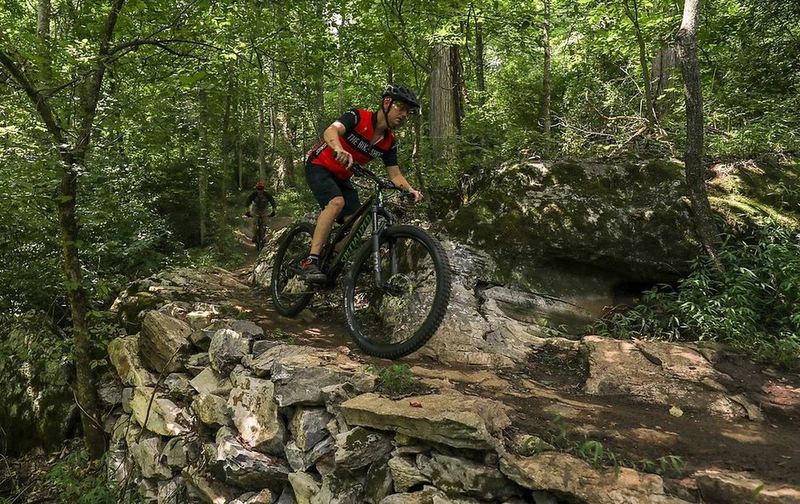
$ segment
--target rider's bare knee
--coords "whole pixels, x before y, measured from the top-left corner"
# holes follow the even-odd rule
[[[345,205],[345,201],[343,197],[339,196],[331,199],[327,205],[327,208],[335,209],[338,215],[343,209]]]

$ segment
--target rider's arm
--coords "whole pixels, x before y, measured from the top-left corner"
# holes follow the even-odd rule
[[[274,198],[270,193],[266,192],[265,191],[265,195],[267,198],[272,207],[272,213],[274,216],[276,209],[276,202]]]
[[[398,165],[396,165],[386,167],[388,175],[390,179],[395,185],[403,190],[407,191],[411,191],[413,188],[405,178],[400,169]]]
[[[257,193],[256,192],[252,192],[247,201],[245,206],[248,207],[253,203],[257,195]]]
[[[323,136],[325,143],[335,151],[343,150],[339,137],[344,135],[346,130],[344,125],[337,121],[335,121],[324,131]]]
[[[334,152],[336,160],[348,168],[349,168],[353,161],[352,157],[341,145],[340,137],[345,135],[354,128],[358,121],[358,113],[354,109],[346,112],[330,125],[323,133],[323,140]]]
[[[388,151],[382,155],[382,159],[386,167],[389,178],[396,186],[408,192],[414,196],[415,203],[419,201],[424,197],[419,191],[415,190],[405,178],[399,168],[397,158],[397,144],[395,141]]]
[[[323,138],[326,144],[333,149],[335,159],[345,167],[349,169],[353,162],[352,155],[345,150],[342,146],[339,138],[345,134],[345,126],[336,121],[324,131]]]
[[[397,165],[387,167],[388,176],[395,185],[411,194],[414,198],[415,203],[423,200],[423,194],[412,187],[408,181],[405,178]]]

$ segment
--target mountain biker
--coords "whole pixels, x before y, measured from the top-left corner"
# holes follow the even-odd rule
[[[273,197],[269,192],[265,191],[265,185],[263,181],[259,180],[255,185],[255,189],[250,195],[246,203],[247,210],[245,216],[252,217],[255,213],[255,219],[253,219],[253,233],[250,241],[255,243],[257,235],[259,231],[259,222],[265,222],[267,215],[267,204],[271,204],[272,211],[269,217],[276,216],[276,203]]]
[[[323,132],[323,140],[308,152],[305,170],[307,182],[321,209],[316,225],[308,258],[303,261],[304,277],[309,282],[326,282],[327,276],[319,269],[319,257],[323,244],[327,242],[334,220],[341,222],[360,207],[358,193],[349,180],[353,173],[350,168],[354,162],[363,165],[380,156],[391,180],[396,186],[412,194],[416,203],[424,196],[408,183],[399,168],[397,158],[397,143],[392,131],[405,124],[410,115],[415,114],[421,105],[412,91],[405,86],[390,84],[383,93],[379,111],[355,109],[346,112]]]

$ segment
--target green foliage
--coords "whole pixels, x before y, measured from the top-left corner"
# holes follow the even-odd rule
[[[380,368],[370,365],[366,370],[371,373],[377,374],[378,378],[377,382],[378,388],[381,391],[394,396],[407,394],[419,391],[420,385],[407,364],[393,364],[386,367]]]
[[[53,466],[45,478],[58,489],[58,504],[112,504],[118,502],[106,478],[104,469],[105,465],[103,460],[91,462],[85,451],[73,453]]]
[[[800,364],[800,314],[796,309],[800,300],[800,237],[797,230],[770,222],[746,239],[729,236],[719,253],[722,271],[718,270],[708,259],[702,258],[694,262],[690,275],[675,287],[663,286],[645,293],[641,303],[627,313],[617,314],[597,328],[599,333],[616,337],[643,337],[673,340],[719,341],[730,345],[733,349],[764,361],[788,368],[798,368]]]
[[[286,189],[287,190],[277,191],[274,195],[276,202],[278,215],[286,215],[300,217],[309,212],[316,212],[318,208],[318,204],[313,198],[310,191]]]
[[[685,474],[685,462],[681,457],[672,455],[666,455],[655,460],[647,459],[642,459],[634,462],[633,467],[639,471],[656,474],[670,478],[682,478]]]

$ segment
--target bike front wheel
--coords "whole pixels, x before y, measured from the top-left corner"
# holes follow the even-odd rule
[[[376,278],[376,255],[371,242],[365,243],[355,256],[344,285],[344,305],[347,328],[357,345],[366,353],[378,357],[394,359],[410,354],[424,345],[437,330],[443,319],[450,298],[451,276],[447,257],[440,243],[421,229],[411,226],[392,226],[381,235],[377,258],[380,263],[381,279]]]
[[[265,239],[266,231],[264,224],[259,224],[258,229],[256,236],[256,249],[259,253],[263,248],[265,243]]]
[[[312,225],[305,223],[289,229],[281,238],[273,265],[270,288],[273,305],[278,313],[285,316],[294,316],[304,309],[312,299],[313,295],[306,282],[302,280],[302,267],[301,262],[308,256],[314,229]]]

